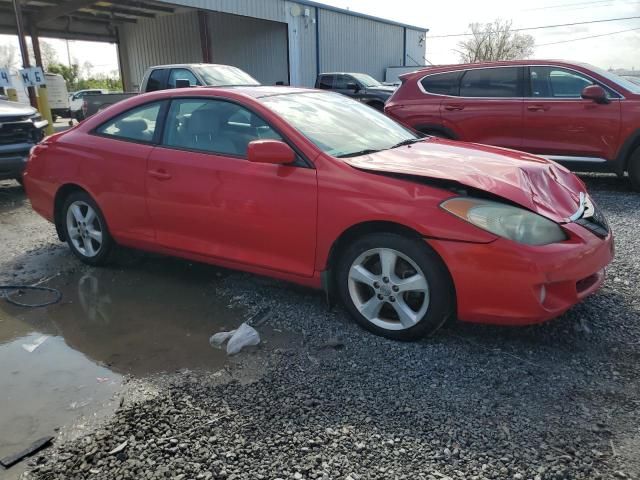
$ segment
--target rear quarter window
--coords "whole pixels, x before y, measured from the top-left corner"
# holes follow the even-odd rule
[[[460,84],[459,85],[460,78],[463,72],[447,72],[445,73],[439,73],[426,76],[420,82],[425,92],[440,95],[459,96]]]

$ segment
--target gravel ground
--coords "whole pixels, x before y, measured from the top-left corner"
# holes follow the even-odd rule
[[[640,197],[615,178],[593,176],[586,178],[594,197],[604,210],[616,234],[617,256],[602,290],[560,318],[544,325],[518,329],[454,324],[432,338],[409,344],[385,340],[359,330],[338,307],[329,312],[321,294],[237,272],[226,277],[223,290],[251,312],[271,307],[270,326],[300,333],[288,348],[261,347],[266,359],[266,374],[254,383],[219,382],[211,372],[189,372],[163,379],[165,386],[157,397],[121,408],[110,423],[80,440],[57,446],[56,452],[33,459],[32,479],[140,479],[153,478],[194,479],[591,479],[640,478],[640,314],[640,292],[636,286],[640,269]]]

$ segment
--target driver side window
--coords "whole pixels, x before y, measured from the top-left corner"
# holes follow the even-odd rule
[[[196,98],[174,99],[169,110],[163,137],[163,145],[175,148],[207,152],[246,158],[248,145],[251,141],[261,139],[269,139],[282,140],[279,134],[272,129],[264,120],[240,105],[227,101]]]

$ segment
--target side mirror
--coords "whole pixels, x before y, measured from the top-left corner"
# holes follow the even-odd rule
[[[591,100],[597,103],[604,104],[609,103],[606,92],[601,86],[597,85],[589,85],[582,90],[581,94],[581,98]]]
[[[348,83],[347,85],[347,89],[349,90],[353,90],[354,92],[358,92],[360,89],[359,85],[355,83]]]
[[[265,139],[252,141],[248,144],[247,155],[249,162],[272,164],[281,164],[281,165],[293,163],[295,161],[296,155],[292,148],[284,142],[276,140]]]
[[[191,87],[191,83],[190,80],[186,79],[176,79],[175,84],[176,84],[176,88],[187,88]]]

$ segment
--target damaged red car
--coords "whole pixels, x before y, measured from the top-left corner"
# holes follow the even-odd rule
[[[563,167],[540,157],[498,148],[421,136],[365,105],[333,93],[283,87],[189,88],[145,94],[116,104],[66,132],[49,137],[31,152],[23,181],[34,209],[51,222],[75,255],[90,265],[103,264],[117,244],[266,275],[325,290],[333,298],[339,298],[359,325],[375,333],[400,340],[416,339],[437,330],[447,319],[507,325],[528,325],[558,316],[602,286],[605,268],[613,256],[613,237],[604,217],[588,194],[582,181]]]

